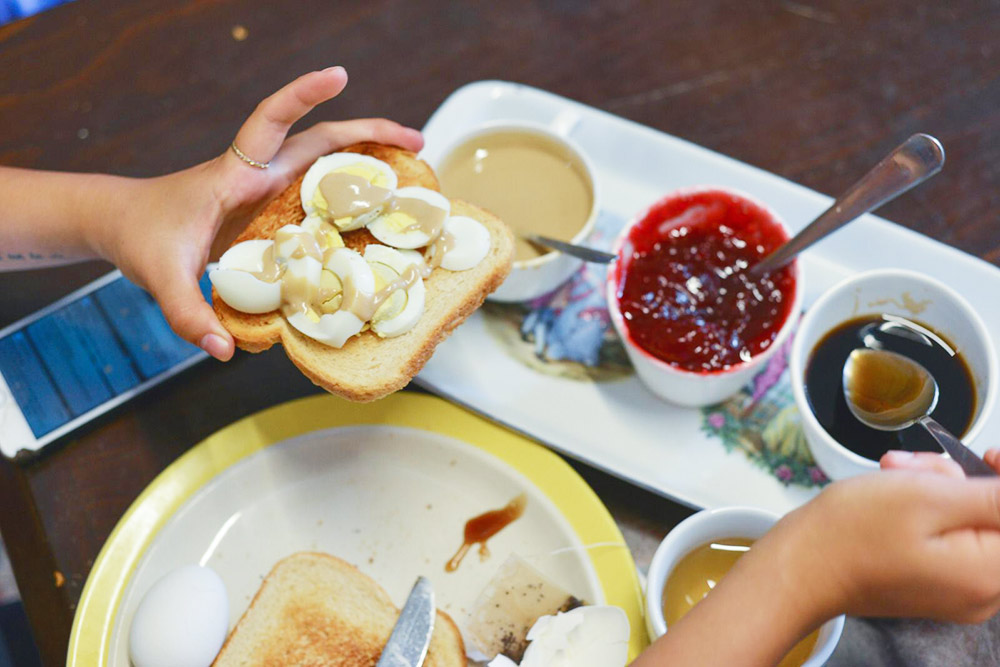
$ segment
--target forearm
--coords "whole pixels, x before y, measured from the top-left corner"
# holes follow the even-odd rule
[[[97,240],[101,230],[126,215],[133,190],[139,181],[110,175],[60,173],[0,167],[0,270],[15,270],[39,268],[97,257],[101,255]]]
[[[816,580],[802,571],[803,559],[792,552],[798,547],[784,530],[782,534],[768,535],[756,544],[719,583],[707,597],[696,605],[683,619],[672,627],[633,663],[633,667],[674,667],[724,665],[773,666],[803,637],[834,615],[825,593],[815,590]]]

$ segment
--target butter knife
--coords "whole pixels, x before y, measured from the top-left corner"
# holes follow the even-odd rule
[[[436,613],[432,586],[427,578],[420,576],[414,585],[377,663],[376,667],[420,667],[424,662],[433,630]]]

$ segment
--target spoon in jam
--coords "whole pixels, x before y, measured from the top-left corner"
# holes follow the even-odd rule
[[[932,374],[919,363],[901,354],[880,349],[860,348],[852,351],[846,360],[843,371],[843,385],[846,402],[851,413],[866,426],[883,431],[897,431],[919,423],[964,471],[967,476],[997,476],[996,472],[957,438],[930,416],[938,402],[939,388]]]
[[[926,134],[915,134],[894,150],[839,197],[829,208],[792,238],[758,263],[747,269],[753,275],[763,275],[783,266],[805,249],[858,217],[876,209],[926,180],[940,171],[945,161],[944,149],[938,140]]]

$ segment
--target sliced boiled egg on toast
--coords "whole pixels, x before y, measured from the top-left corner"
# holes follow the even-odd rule
[[[326,262],[316,274],[317,298],[322,301],[319,312],[298,310],[287,317],[289,324],[302,333],[324,344],[339,348],[350,338],[362,331],[368,317],[366,309],[375,297],[375,277],[370,266],[358,252],[345,248],[338,248],[332,252]]]
[[[287,318],[290,325],[303,334],[321,343],[338,348],[342,347],[348,339],[360,332],[365,323],[349,311],[339,310],[332,313],[320,315],[316,320],[310,318],[308,314],[301,312],[294,313]]]
[[[317,159],[305,174],[300,190],[300,196],[303,208],[307,214],[316,214],[332,223],[343,232],[363,227],[381,214],[398,183],[397,175],[387,163],[369,156],[352,153],[334,153]],[[328,202],[321,186],[323,179],[332,174],[342,176],[344,182],[337,189],[338,202]]]
[[[443,247],[443,255],[440,262],[440,267],[453,271],[461,271],[471,269],[480,263],[490,251],[491,243],[490,233],[484,225],[472,218],[464,216],[454,216],[445,220],[443,231],[444,241],[440,246],[433,248]]]
[[[411,249],[423,247],[436,238],[444,221],[450,213],[451,202],[441,193],[423,187],[413,186],[397,189],[392,204],[386,212],[368,225],[368,229],[379,241],[394,248]]]
[[[298,258],[304,256],[310,256],[318,260],[322,259],[322,250],[319,242],[313,233],[300,225],[287,224],[277,230],[274,241],[275,245],[274,255],[278,262],[283,262],[293,258]]]
[[[345,244],[337,228],[317,214],[313,213],[308,215],[300,224],[301,228],[314,236],[318,242],[321,249],[345,247]]]
[[[273,264],[272,254],[274,245],[272,240],[251,240],[234,245],[221,256],[217,269],[210,271],[209,278],[223,302],[238,311],[251,314],[266,313],[277,309],[281,304],[281,282],[275,275],[272,281],[265,280],[259,277],[269,262]]]
[[[374,312],[371,319],[371,328],[380,337],[392,337],[404,334],[414,327],[423,313],[425,302],[425,286],[421,276],[423,261],[421,254],[414,251],[402,251],[376,244],[370,244],[365,249],[364,259],[370,264],[376,277],[379,291],[390,290],[394,284],[401,284],[399,288],[391,291],[380,306]]]

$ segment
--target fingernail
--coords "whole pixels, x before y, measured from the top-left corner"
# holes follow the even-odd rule
[[[218,335],[210,332],[201,338],[199,345],[202,349],[218,360],[226,360],[228,353],[228,344],[225,339]]]
[[[342,71],[344,70],[343,66],[333,66],[325,68],[325,69],[321,71],[325,73],[329,72],[332,72],[336,70],[340,70]]]

